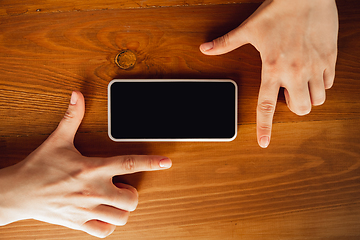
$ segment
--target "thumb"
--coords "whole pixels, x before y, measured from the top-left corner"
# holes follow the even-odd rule
[[[85,101],[83,96],[81,92],[77,91],[73,91],[71,97],[69,106],[63,118],[60,122],[57,128],[52,135],[52,136],[65,141],[69,143],[73,144],[73,140],[77,131],[78,128],[83,118],[85,111]]]
[[[210,55],[217,55],[224,54],[244,45],[248,43],[249,43],[248,38],[248,34],[245,29],[246,29],[244,24],[243,24],[223,36],[216,39],[211,42],[207,42],[200,45],[200,50],[203,54]]]

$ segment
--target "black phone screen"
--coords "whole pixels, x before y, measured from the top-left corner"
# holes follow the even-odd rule
[[[108,93],[109,137],[115,141],[204,141],[208,140],[231,141],[236,137],[237,127],[237,88],[236,83],[230,80],[123,80],[113,80],[109,85]]]

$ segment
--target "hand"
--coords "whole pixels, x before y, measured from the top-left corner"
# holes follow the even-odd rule
[[[298,115],[305,115],[311,111],[311,107],[323,104],[325,100],[325,89],[329,89],[333,85],[337,52],[338,18],[335,0],[266,0],[248,19],[237,28],[214,41],[202,44],[199,49],[205,54],[212,55],[224,54],[250,42],[260,53],[262,62],[261,84],[258,99],[257,114],[257,137],[259,145],[264,148],[269,146],[273,119],[279,88],[284,87],[284,92],[288,108]]]
[[[124,225],[129,217],[129,213],[137,208],[138,194],[135,188],[121,183],[114,185],[112,181],[112,176],[144,171],[166,169],[172,166],[171,160],[161,156],[121,156],[106,158],[91,158],[82,156],[73,145],[73,139],[84,115],[85,107],[84,98],[80,92],[73,92],[68,110],[57,128],[42,145],[33,152],[23,161],[13,166],[0,170],[0,226],[22,219],[34,219],[64,226],[74,229],[81,230],[98,237],[106,237],[114,231],[116,226]]]

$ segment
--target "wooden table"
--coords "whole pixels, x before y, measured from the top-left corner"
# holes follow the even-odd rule
[[[140,197],[138,209],[132,213],[126,226],[118,228],[108,239],[345,239],[360,239],[360,2],[356,0],[337,0],[340,22],[339,51],[335,84],[327,93],[326,104],[314,108],[308,116],[300,117],[290,112],[281,92],[274,119],[272,141],[268,149],[261,149],[256,142],[255,113],[260,80],[261,60],[257,51],[250,44],[222,56],[205,56],[197,49],[201,43],[222,35],[237,26],[259,6],[261,1],[181,0],[105,1],[33,1],[29,3],[5,0],[0,4],[0,167],[7,167],[20,161],[41,144],[56,127],[66,110],[72,89],[82,91],[86,100],[86,114],[75,140],[76,147],[86,156],[108,156],[128,154],[156,154],[168,156],[173,160],[173,167],[168,171],[139,173],[125,177],[127,182],[137,187]],[[232,78],[239,85],[239,105],[238,136],[235,141],[227,143],[114,143],[107,137],[107,85],[114,78],[132,79],[165,78]],[[32,220],[27,220],[0,227],[0,239],[94,239],[85,233]],[[114,56],[123,49],[133,50],[137,58],[136,66],[129,70],[122,70],[115,65]]]

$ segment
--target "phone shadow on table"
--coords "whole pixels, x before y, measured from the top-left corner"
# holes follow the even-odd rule
[[[171,155],[176,152],[178,144],[183,144],[179,142],[114,142],[109,139],[107,133],[101,132],[96,133],[92,132],[83,132],[79,131],[75,140],[75,145],[77,148],[83,155],[91,157],[105,157],[129,155],[159,155],[166,156],[171,158]],[[164,73],[164,72],[156,74],[152,73],[140,73],[123,76],[118,75],[113,77],[113,79],[195,79],[233,79],[237,84],[239,97],[245,94],[242,85],[244,84],[240,73],[232,71],[228,72],[210,72],[172,73]],[[139,190],[141,187],[141,183],[147,172],[139,172],[132,174],[120,175],[113,177],[113,182],[115,183],[119,182],[131,185]],[[241,113],[241,106],[238,106],[238,124],[242,124]],[[91,92],[93,89],[84,89]]]

